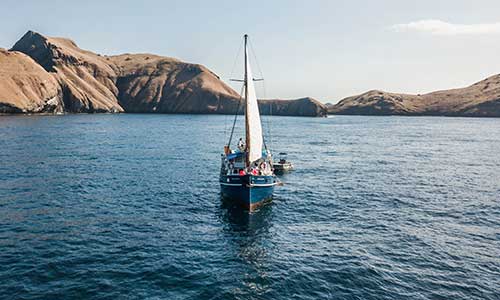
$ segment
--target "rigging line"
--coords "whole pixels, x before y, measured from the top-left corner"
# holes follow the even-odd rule
[[[263,76],[262,68],[261,70],[260,65],[257,58],[256,53],[254,50],[253,45],[250,39],[249,40],[249,44],[250,52],[252,53],[253,57],[255,60],[261,78],[265,78]]]
[[[230,147],[235,128],[238,115],[242,101],[242,97],[244,86],[245,85],[243,85],[240,92],[240,97],[238,101],[238,104],[235,115],[232,128],[231,131],[229,140],[227,146]]]
[[[228,116],[227,114],[224,114],[224,139],[227,139],[227,134]]]
[[[236,64],[238,60],[242,47],[243,43],[240,43],[239,50],[238,48],[237,54],[233,63],[232,70],[231,68],[230,77],[228,78],[233,78],[234,70],[236,66]]]
[[[269,114],[266,118],[267,132],[268,130],[267,134],[269,142],[269,147],[272,151],[272,145],[273,147],[272,140],[271,132],[272,122],[272,116],[273,112],[272,110],[273,104],[271,101],[269,104]],[[263,81],[262,85],[264,97],[265,99],[267,94],[266,89],[265,81]]]
[[[242,48],[243,43],[240,43],[239,46],[236,56],[231,69],[230,76],[229,78],[233,78],[234,71]],[[227,138],[227,122],[228,116],[229,115],[225,114],[225,121],[224,136],[226,140]],[[232,134],[234,130],[234,121],[233,123],[233,128],[231,131],[231,136],[229,140],[228,147],[231,141],[232,135]],[[236,116],[238,114],[239,108],[240,103],[238,103],[238,107],[236,112]],[[240,92],[240,97],[239,102],[241,99],[241,94]]]
[[[271,132],[272,120],[272,116],[273,110],[272,112],[273,104],[274,103],[270,102],[270,107],[269,109],[270,113],[268,117],[268,129],[269,145],[272,153],[273,146]],[[265,87],[264,88],[265,90]]]

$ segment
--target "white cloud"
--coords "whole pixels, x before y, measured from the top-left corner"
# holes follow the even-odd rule
[[[495,23],[475,24],[471,24],[467,25],[463,24],[454,24],[438,20],[421,20],[404,24],[398,24],[391,26],[392,30],[399,32],[419,32],[428,33],[434,35],[475,35],[500,33],[500,22]]]

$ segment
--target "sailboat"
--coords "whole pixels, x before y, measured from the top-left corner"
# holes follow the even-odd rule
[[[231,149],[231,142],[236,122],[233,123],[233,127],[229,141],[224,147],[224,152],[221,156],[220,185],[222,198],[251,212],[272,199],[275,185],[279,183],[274,173],[271,153],[267,148],[264,141],[260,114],[255,90],[254,81],[249,61],[248,44],[248,35],[244,34],[244,79],[237,81],[242,81],[244,85],[245,123],[245,143],[241,138],[235,150]]]

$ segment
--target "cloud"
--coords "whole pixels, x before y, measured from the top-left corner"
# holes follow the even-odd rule
[[[494,34],[500,34],[500,22],[496,23],[472,24],[467,25],[463,24],[454,24],[438,20],[430,20],[421,20],[404,24],[398,24],[391,26],[391,29],[397,32],[420,32],[435,35],[471,35]]]

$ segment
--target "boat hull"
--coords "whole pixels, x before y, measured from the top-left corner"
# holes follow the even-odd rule
[[[222,175],[220,178],[221,192],[221,196],[224,200],[241,207],[247,210],[252,211],[256,209],[260,206],[272,200],[274,189],[276,182],[275,176],[264,176],[246,175],[242,176],[234,175]]]
[[[287,162],[288,163],[277,163],[273,164],[274,172],[277,174],[281,174],[292,171],[293,170],[293,166],[292,164]]]

